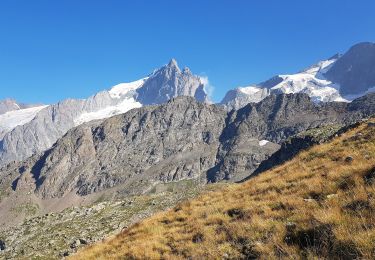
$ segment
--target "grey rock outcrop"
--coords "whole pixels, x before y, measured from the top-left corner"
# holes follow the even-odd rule
[[[139,108],[105,120],[87,123],[72,129],[49,150],[38,157],[36,156],[12,167],[2,170],[3,176],[14,176],[14,190],[22,186],[27,179],[21,176],[31,175],[34,180],[36,194],[43,198],[61,197],[72,191],[84,195],[120,185],[126,193],[137,194],[145,192],[158,183],[165,183],[190,179],[200,180],[202,183],[226,180],[231,181],[238,181],[250,175],[256,170],[260,163],[268,158],[280,148],[278,144],[297,133],[308,129],[331,124],[348,124],[374,113],[374,105],[375,95],[370,95],[352,103],[332,103],[314,104],[306,94],[291,94],[287,95],[271,95],[256,105],[252,103],[239,110],[234,110],[228,113],[220,106],[201,103],[190,97],[178,97],[162,105]]]

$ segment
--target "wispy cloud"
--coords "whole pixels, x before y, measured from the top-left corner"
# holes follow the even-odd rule
[[[207,94],[210,101],[212,100],[214,90],[214,86],[210,84],[209,80],[207,76],[199,76],[201,81],[204,86],[204,90]]]

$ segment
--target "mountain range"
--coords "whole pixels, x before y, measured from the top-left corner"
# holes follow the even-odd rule
[[[173,58],[168,64],[162,67],[143,79],[128,83],[121,83],[108,90],[102,91],[84,100],[76,99],[68,99],[53,105],[30,105],[18,104],[13,100],[8,99],[0,102],[0,165],[4,165],[10,162],[23,160],[49,148],[70,129],[83,123],[127,112],[128,110],[146,105],[162,104],[172,98],[179,96],[191,96],[202,102],[211,102],[205,89],[206,79],[192,74],[189,68],[180,69]],[[261,83],[245,87],[239,87],[228,92],[220,103],[228,110],[241,108],[250,102],[258,102],[272,94],[307,93],[314,102],[348,102],[367,93],[374,91],[375,81],[374,75],[375,67],[375,43],[361,43],[352,47],[343,55],[338,54],[326,60],[320,62],[296,74],[278,75]]]
[[[117,197],[142,196],[162,190],[163,195],[173,183],[177,188],[170,194],[187,192],[186,183],[193,183],[198,187],[213,183],[242,182],[291,158],[300,151],[314,144],[328,140],[342,127],[358,122],[375,114],[375,73],[375,43],[359,43],[342,55],[335,55],[295,74],[278,75],[261,83],[228,91],[223,100],[217,104],[212,103],[207,92],[207,79],[193,74],[189,68],[180,69],[174,59],[144,78],[128,83],[122,83],[100,92],[86,99],[68,99],[52,105],[31,105],[21,104],[11,99],[0,102],[0,216],[0,224],[7,226],[23,222],[27,217],[63,210],[71,206],[90,205],[104,198],[112,203]],[[324,137],[312,139],[304,135],[310,131],[324,132]],[[181,199],[173,197],[170,201],[177,201]]]
[[[289,137],[310,128],[333,123],[343,125],[368,116],[374,112],[374,94],[367,94],[373,90],[374,78],[371,72],[375,65],[373,57],[375,49],[373,43],[361,43],[354,46],[344,55],[336,55],[296,74],[276,76],[257,85],[230,90],[220,104],[212,105],[205,89],[206,80],[191,73],[189,68],[180,69],[174,59],[145,78],[129,83],[123,83],[96,94],[84,100],[68,99],[53,105],[24,105],[10,99],[0,102],[0,138],[0,165],[7,166],[7,171],[16,178],[13,182],[13,190],[23,181],[17,174],[29,173],[36,184],[35,190],[43,197],[60,197],[74,190],[80,195],[84,195],[125,183],[129,185],[127,191],[149,189],[154,181],[166,182],[197,178],[205,182],[214,182],[222,180],[238,181],[249,176],[259,164],[279,149],[279,145]],[[134,182],[141,179],[152,184],[135,189]],[[351,82],[351,77],[358,77],[362,80],[357,87]],[[352,99],[363,94],[365,98]],[[189,96],[193,98],[176,98]]]

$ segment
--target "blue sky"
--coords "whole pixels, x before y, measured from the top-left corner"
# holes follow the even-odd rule
[[[189,66],[194,73],[207,76],[214,87],[213,99],[218,102],[228,89],[262,81],[276,74],[294,72],[339,52],[344,52],[353,44],[363,41],[375,41],[375,1],[322,0],[318,1],[284,0],[263,1],[249,0],[204,0],[177,1],[167,0],[139,0],[135,1],[115,0],[66,0],[62,1],[36,0],[0,0],[0,99],[11,96],[22,102],[53,103],[66,98],[83,98],[121,82],[136,80],[148,74],[174,57],[181,67]]]

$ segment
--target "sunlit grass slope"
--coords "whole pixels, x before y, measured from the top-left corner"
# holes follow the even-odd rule
[[[375,131],[374,120],[370,120],[346,132],[328,143],[316,146],[301,153],[287,163],[268,171],[241,184],[234,184],[204,194],[196,199],[182,203],[170,211],[158,214],[137,224],[110,240],[87,248],[76,255],[72,259],[236,259],[308,258],[351,259],[356,258],[375,259]]]

